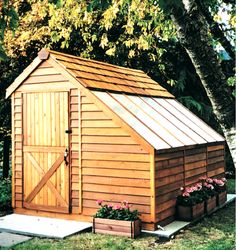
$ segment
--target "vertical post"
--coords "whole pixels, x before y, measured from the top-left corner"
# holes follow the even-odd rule
[[[205,165],[206,171],[206,177],[210,177],[208,175],[208,145],[206,145],[206,167]]]
[[[183,186],[185,189],[186,185],[186,181],[185,176],[186,168],[185,164],[186,166],[186,161],[185,163],[186,159],[186,149],[184,146],[183,153]]]
[[[150,189],[151,207],[151,219],[154,224],[155,224],[156,220],[156,196],[155,179],[156,176],[155,171],[155,149],[153,149],[150,153]]]
[[[12,162],[11,160],[12,164],[12,207],[15,208],[15,128],[14,123],[15,125],[14,114],[14,102],[15,102],[14,98],[15,94],[13,93],[11,96],[11,109],[12,115],[11,113],[12,123]]]
[[[68,149],[68,183],[69,181],[68,188],[69,188],[68,192],[69,198],[68,196],[69,206],[69,213],[73,212],[72,211],[72,142],[72,134],[68,132],[66,139],[66,149]],[[68,113],[67,122],[67,127],[69,131],[71,128],[71,98],[72,94],[71,93],[71,88],[67,93],[67,115]]]
[[[79,213],[82,213],[82,158],[81,160],[82,154],[82,124],[81,119],[82,113],[81,115],[82,109],[82,103],[81,92],[82,91],[78,90],[78,115],[79,123],[78,121],[79,126],[78,130],[79,130],[79,163]]]

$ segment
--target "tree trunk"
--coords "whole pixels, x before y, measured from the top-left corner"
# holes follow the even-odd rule
[[[5,137],[4,139],[3,148],[3,178],[8,178],[9,176],[9,155],[10,145],[10,141],[9,137]]]
[[[210,12],[206,6],[204,5],[204,1],[202,0],[196,0],[197,3],[200,9],[209,25],[211,32],[215,39],[218,39],[219,41],[226,51],[233,61],[235,57],[235,53],[229,41],[224,34],[223,30],[221,29],[219,24],[216,22],[214,20]]]
[[[210,43],[206,21],[203,15],[198,9],[194,0],[183,0],[184,7],[176,4],[172,4],[172,13],[171,17],[177,28],[178,36],[182,45],[183,45],[188,53],[204,87],[213,107],[213,111],[217,118],[224,134],[232,156],[235,166],[236,164],[236,146],[235,131],[234,116],[235,118],[234,100],[231,91],[227,85],[226,78],[223,72],[217,57],[217,55]]]

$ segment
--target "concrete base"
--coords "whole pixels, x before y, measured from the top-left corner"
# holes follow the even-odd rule
[[[164,230],[158,229],[160,230],[152,231],[142,230],[142,232],[155,235],[161,237],[171,238],[172,236],[181,230],[190,225],[198,220],[202,218],[202,217],[198,219],[190,222],[180,221],[175,221],[167,225],[162,228]],[[236,199],[236,195],[234,194],[227,194],[227,199],[226,203],[219,207],[218,207],[213,211],[211,212],[213,213],[223,207],[232,202]]]
[[[53,238],[57,238],[62,239],[68,236],[82,231],[87,229],[91,229],[93,223],[82,222],[67,220],[51,218],[42,217],[25,215],[15,214],[11,214],[0,218],[0,231],[15,233],[20,234],[33,236]]]
[[[0,233],[0,248],[3,247],[11,247],[17,244],[22,243],[31,239],[31,237],[19,235],[3,232],[4,233]]]

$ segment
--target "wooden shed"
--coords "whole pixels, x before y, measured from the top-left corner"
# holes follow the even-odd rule
[[[133,208],[138,209],[141,213],[144,229],[155,230],[158,224],[163,225],[174,220],[176,196],[180,193],[180,187],[193,184],[202,176],[223,176],[225,171],[224,148],[225,142],[223,137],[216,132],[182,105],[166,90],[148,76],[143,71],[121,67],[43,49],[34,60],[12,84],[7,90],[7,97],[11,96],[12,104],[12,155],[13,193],[12,203],[15,213],[37,215],[69,219],[89,221],[98,208],[95,201],[101,199],[114,204],[126,200],[133,204]],[[67,163],[64,159],[65,150],[68,150]]]

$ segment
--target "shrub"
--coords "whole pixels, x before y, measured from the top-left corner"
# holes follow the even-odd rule
[[[137,210],[133,210],[133,211],[130,210],[130,206],[127,201],[123,201],[120,205],[104,204],[103,206],[103,201],[101,200],[99,200],[96,202],[100,207],[97,212],[94,216],[96,218],[102,218],[118,220],[133,221],[139,219],[139,214]]]
[[[11,209],[11,179],[9,178],[5,179],[0,179],[0,211],[6,211]]]

